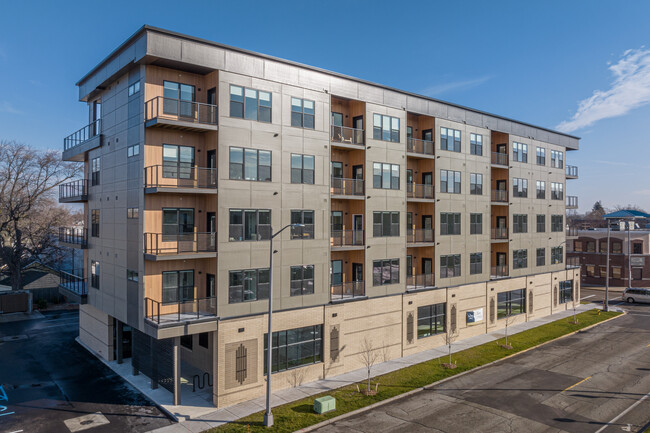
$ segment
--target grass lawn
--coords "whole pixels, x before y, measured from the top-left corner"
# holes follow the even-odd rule
[[[263,412],[256,413],[236,421],[211,430],[212,433],[269,431],[278,432],[291,432],[415,389],[502,358],[615,316],[621,313],[591,310],[577,315],[579,325],[572,324],[573,316],[555,321],[508,337],[508,342],[514,349],[508,350],[499,346],[503,341],[488,343],[465,350],[452,355],[452,359],[457,363],[458,367],[452,370],[444,368],[441,363],[448,362],[447,356],[418,364],[372,379],[372,383],[379,382],[379,393],[374,396],[365,396],[357,392],[357,385],[351,385],[273,408],[274,424],[273,428],[268,429],[263,426]],[[313,412],[314,399],[326,395],[335,396],[337,410],[320,415]],[[360,388],[365,384],[359,383]]]

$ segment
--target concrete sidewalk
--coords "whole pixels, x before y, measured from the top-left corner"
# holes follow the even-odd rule
[[[209,412],[201,413],[207,408],[196,408],[181,406],[170,406],[171,393],[162,389],[155,390],[156,395],[150,392],[149,381],[145,380],[148,390],[140,387],[143,383],[135,386],[155,401],[159,406],[163,406],[166,411],[180,415],[179,419],[186,419],[185,421],[152,431],[156,433],[176,433],[199,432],[222,425],[265,409],[265,398],[262,397],[221,409],[210,408]],[[364,369],[359,369],[351,372],[305,384],[297,387],[281,390],[272,394],[272,406],[280,405],[361,381],[367,377]],[[423,362],[441,357],[448,354],[448,350],[445,346],[385,362],[374,366],[372,370],[372,377],[381,375]],[[456,353],[463,350],[502,338],[504,334],[503,329],[490,333],[471,337],[453,344],[451,353]],[[574,310],[566,310],[552,315],[511,326],[509,330],[510,335],[531,329],[556,320],[572,316]],[[577,311],[582,312],[599,307],[592,304],[578,306]],[[167,398],[162,398],[164,393],[168,393]]]

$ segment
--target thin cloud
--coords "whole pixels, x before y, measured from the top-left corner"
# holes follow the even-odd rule
[[[16,108],[10,103],[6,101],[2,101],[4,102],[0,102],[0,112],[5,113],[11,114],[15,114],[19,115],[24,113],[22,111]]]
[[[650,51],[643,46],[638,49],[632,49],[625,51],[618,62],[607,67],[612,73],[614,78],[608,90],[595,90],[592,96],[579,102],[578,109],[571,119],[560,123],[556,128],[564,132],[571,132],[591,125],[600,120],[621,116],[634,109],[650,103]]]
[[[633,194],[642,195],[650,195],[650,189],[645,189],[641,190],[633,191]]]
[[[469,80],[459,81],[444,83],[432,86],[427,88],[422,92],[424,95],[433,96],[448,92],[454,90],[465,90],[476,87],[486,82],[492,78],[492,76],[486,76],[473,79]]]

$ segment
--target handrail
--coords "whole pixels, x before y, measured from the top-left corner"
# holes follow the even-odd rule
[[[163,187],[174,188],[208,188],[212,189],[217,188],[217,169],[200,167],[193,165],[179,163],[177,164],[170,164],[154,165],[145,167],[144,178],[144,182],[145,188]]]
[[[357,246],[363,246],[365,243],[364,230],[331,230],[331,247]]]
[[[578,176],[578,167],[576,166],[570,165],[566,165],[566,176],[575,177],[577,178]]]
[[[59,199],[68,199],[80,197],[87,196],[88,187],[86,179],[80,179],[59,185]]]
[[[499,240],[500,239],[508,239],[508,228],[506,227],[497,227],[491,229],[491,239]]]
[[[145,102],[145,121],[162,118],[202,124],[217,125],[218,119],[218,109],[217,105],[177,99],[157,96]]]
[[[87,228],[61,227],[59,229],[59,242],[74,244],[78,244],[83,246],[87,245],[88,238],[87,233]]]
[[[407,138],[407,152],[420,154],[427,155],[434,155],[434,142],[430,140],[426,140],[414,138]]]
[[[506,190],[492,190],[491,195],[491,201],[494,202],[508,202],[508,191]]]
[[[332,283],[330,287],[331,291],[331,299],[336,300],[345,299],[365,296],[365,286],[364,281],[347,281],[349,282]]]
[[[423,184],[407,183],[407,198],[426,199],[434,199],[434,185],[427,184]]]
[[[500,265],[496,266],[492,266],[491,269],[491,277],[507,277],[508,275],[508,266],[506,265]]]
[[[579,268],[580,268],[580,257],[566,257],[566,269]]]
[[[362,129],[358,129],[349,127],[332,125],[330,138],[332,142],[336,142],[344,144],[349,144],[363,146],[365,145],[365,131]]]
[[[578,229],[574,227],[571,227],[566,229],[566,236],[573,237],[579,236],[578,235]]]
[[[147,297],[145,299],[145,318],[159,324],[163,321],[179,322],[188,320],[199,319],[203,316],[216,316],[217,312],[217,297],[207,297],[169,302],[163,302]]]
[[[191,253],[210,252],[217,252],[216,232],[191,232],[180,234],[168,235],[160,233],[144,233],[144,253],[155,255]]]
[[[87,294],[87,286],[84,277],[76,275],[69,272],[59,271],[60,281],[59,285],[70,291],[82,296]]]
[[[507,153],[493,152],[492,151],[491,163],[494,164],[507,166],[508,165],[509,157]]]
[[[426,274],[411,275],[406,277],[406,282],[407,290],[419,290],[429,288],[435,288],[435,284],[434,273]]]
[[[566,207],[572,209],[577,209],[578,207],[578,197],[576,196],[567,196],[566,199]]]
[[[364,180],[360,179],[349,179],[343,178],[331,177],[331,184],[330,191],[331,195],[340,195],[359,196],[363,196],[365,192],[364,184]]]
[[[80,145],[90,139],[93,138],[101,133],[101,119],[97,119],[89,124],[74,132],[64,139],[64,151]]]
[[[434,241],[434,231],[431,227],[427,229],[425,228],[416,229],[408,228],[407,231],[407,243],[430,243]]]

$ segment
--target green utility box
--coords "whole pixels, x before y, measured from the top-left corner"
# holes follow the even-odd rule
[[[336,401],[334,397],[329,396],[325,396],[320,398],[315,399],[314,406],[314,411],[319,414],[322,414],[336,409]]]

